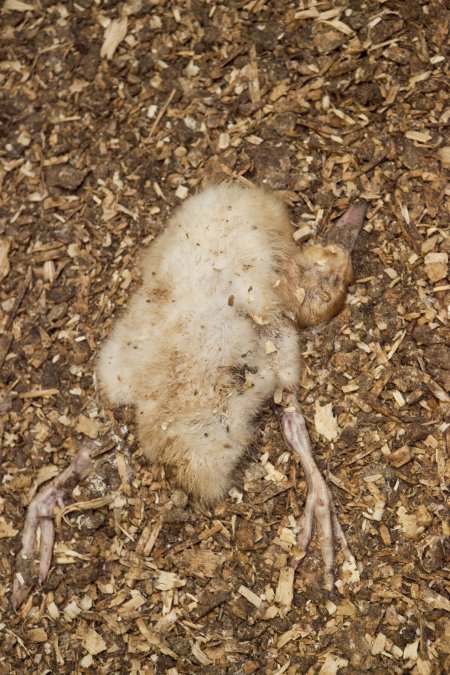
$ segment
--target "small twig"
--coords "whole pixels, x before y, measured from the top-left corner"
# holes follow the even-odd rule
[[[192,539],[177,545],[170,549],[158,550],[153,556],[153,560],[156,560],[165,555],[169,553],[173,555],[179,553],[184,550],[192,547],[203,541],[204,541],[222,530],[222,525],[217,521],[212,527],[201,533],[196,537]]]
[[[146,140],[151,139],[160,123],[168,108],[176,92],[176,89],[173,89],[170,94],[167,100],[160,110],[151,128],[148,136]]]
[[[354,180],[359,177],[368,173],[384,161],[387,157],[389,153],[389,149],[387,149],[378,156],[374,158],[371,162],[366,163],[362,168],[351,176],[349,179]]]

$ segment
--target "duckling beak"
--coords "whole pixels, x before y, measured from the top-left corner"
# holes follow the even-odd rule
[[[364,221],[368,207],[368,203],[365,200],[361,199],[350,206],[340,219],[332,226],[327,235],[325,243],[328,245],[333,244],[337,244],[349,252],[353,250]]]

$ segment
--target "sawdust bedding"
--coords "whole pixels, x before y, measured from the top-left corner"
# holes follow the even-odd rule
[[[3,129],[0,156],[0,356],[2,387],[0,402],[0,673],[288,673],[440,673],[450,671],[450,643],[448,555],[449,409],[448,257],[449,187],[448,13],[443,2],[266,2],[257,0],[221,3],[192,1],[66,2],[6,0],[0,12],[0,123]],[[145,463],[135,439],[131,410],[105,411],[94,396],[93,365],[95,354],[134,285],[135,252],[160,233],[168,213],[204,183],[229,179],[271,186],[291,207],[296,241],[306,241],[361,195],[370,203],[369,217],[354,252],[356,279],[344,311],[328,325],[300,333],[304,367],[299,393],[320,466],[326,475],[359,570],[347,570],[338,553],[335,595],[322,591],[320,549],[310,549],[294,579],[289,570],[296,521],[306,497],[302,474],[285,446],[270,404],[258,422],[258,437],[232,494],[211,511],[193,508],[169,483],[162,471]],[[65,511],[57,515],[57,549],[49,580],[14,615],[10,603],[11,581],[26,507],[40,485],[64,469],[84,438],[105,438],[102,472],[77,488]]]

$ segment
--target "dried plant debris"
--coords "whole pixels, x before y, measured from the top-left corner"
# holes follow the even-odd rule
[[[6,0],[0,11],[0,356],[1,378],[0,405],[0,673],[71,672],[184,673],[342,673],[381,672],[431,675],[450,671],[449,520],[448,514],[450,353],[448,325],[449,185],[449,10],[444,0],[421,2],[280,1],[178,2],[155,0],[52,2]],[[299,245],[319,235],[359,196],[370,202],[369,216],[355,248],[355,280],[344,311],[328,325],[300,333],[304,367],[298,392],[320,466],[327,476],[357,566],[349,570],[338,556],[335,594],[322,590],[320,550],[308,552],[295,576],[289,566],[296,542],[295,522],[304,507],[304,478],[270,413],[259,420],[255,446],[230,497],[209,513],[193,506],[171,488],[170,477],[141,460],[129,411],[106,411],[95,396],[92,376],[95,353],[136,282],[136,252],[160,233],[168,212],[203,184],[226,179],[268,185],[292,206],[294,238]],[[14,615],[10,603],[12,572],[26,507],[40,485],[69,464],[83,439],[95,439],[105,449],[100,471],[74,492],[70,503],[80,508],[57,514],[57,552],[48,581]]]

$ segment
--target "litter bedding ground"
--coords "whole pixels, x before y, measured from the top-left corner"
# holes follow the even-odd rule
[[[448,320],[449,182],[448,10],[445,2],[307,2],[96,1],[6,0],[0,12],[0,354],[1,376],[0,417],[0,673],[266,674],[405,673],[431,675],[450,671],[449,523],[448,519],[450,354]],[[298,392],[318,461],[332,491],[357,567],[347,566],[337,551],[335,593],[323,590],[319,541],[309,550],[295,576],[288,565],[295,546],[295,524],[305,501],[306,488],[301,470],[283,440],[271,401],[257,422],[255,440],[230,496],[209,512],[194,506],[170,482],[161,468],[146,465],[136,441],[132,410],[106,410],[96,395],[93,373],[96,351],[134,288],[136,253],[162,231],[168,213],[203,185],[227,179],[271,187],[291,206],[293,236],[300,244],[319,234],[360,195],[371,204],[354,255],[356,279],[342,314],[326,325],[299,333],[304,367]],[[101,439],[105,451],[97,471],[75,490],[56,518],[56,548],[50,578],[14,613],[11,607],[11,584],[27,505],[41,485],[65,468],[86,439]]]

